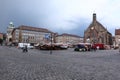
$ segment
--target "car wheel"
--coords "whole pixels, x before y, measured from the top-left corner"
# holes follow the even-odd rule
[[[83,51],[86,51],[84,48]]]

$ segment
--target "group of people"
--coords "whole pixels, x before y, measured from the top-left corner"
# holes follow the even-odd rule
[[[86,46],[85,46],[87,50],[87,51],[91,51],[92,50],[96,51],[98,48],[97,49],[95,45],[88,45]]]

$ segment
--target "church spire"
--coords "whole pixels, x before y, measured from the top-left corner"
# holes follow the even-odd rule
[[[96,22],[96,13],[93,13],[93,22]]]

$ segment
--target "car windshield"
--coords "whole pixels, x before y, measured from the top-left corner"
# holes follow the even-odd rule
[[[86,46],[82,45],[77,45],[78,48],[84,48]]]

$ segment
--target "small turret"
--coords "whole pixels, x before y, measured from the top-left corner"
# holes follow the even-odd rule
[[[96,22],[96,13],[93,13],[93,22]]]
[[[14,26],[13,22],[10,22],[8,27],[10,28],[14,28]]]

